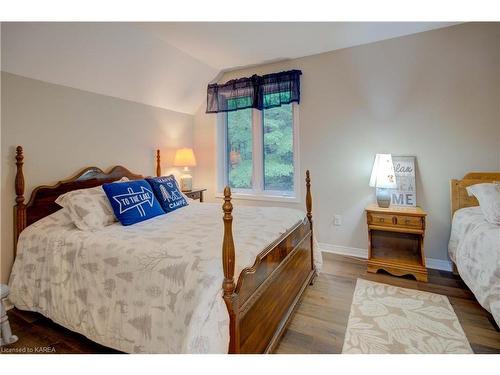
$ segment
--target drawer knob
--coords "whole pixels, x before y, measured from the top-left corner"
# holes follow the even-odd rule
[[[406,219],[405,222],[405,224],[410,224],[411,221],[408,219]]]
[[[384,222],[384,218],[379,218],[380,223],[381,222]]]

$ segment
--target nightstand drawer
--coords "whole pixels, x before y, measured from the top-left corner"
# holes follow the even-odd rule
[[[203,192],[207,190],[205,189],[202,188],[198,189],[194,189],[190,191],[184,192],[183,192],[187,197],[192,199],[194,200],[198,200],[201,202],[203,202]]]
[[[397,217],[394,215],[379,213],[369,213],[368,216],[368,220],[369,224],[378,225],[388,226],[392,226],[396,224],[392,219]]]
[[[195,200],[199,200],[201,195],[201,192],[199,191],[192,191],[190,192],[184,192],[184,194],[190,198]]]
[[[400,225],[406,227],[419,228],[423,228],[423,220],[421,217],[407,216],[399,216],[398,214],[397,219],[397,225]]]
[[[379,213],[369,213],[368,218],[369,224],[373,225],[384,226],[396,227],[419,228],[419,229],[423,228],[423,223],[421,217],[409,216],[398,215]]]

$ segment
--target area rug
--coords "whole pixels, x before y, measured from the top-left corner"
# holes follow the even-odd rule
[[[451,304],[446,296],[404,288],[358,279],[355,290],[346,332],[342,353],[361,354],[377,353],[381,354],[428,353],[439,354],[450,353],[457,354],[473,352]]]

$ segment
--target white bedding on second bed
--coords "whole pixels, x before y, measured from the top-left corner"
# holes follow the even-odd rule
[[[184,208],[132,226],[124,227],[117,223],[96,232],[83,232],[74,226],[64,209],[39,221],[25,229],[19,238],[17,255],[10,280],[11,292],[10,299],[18,308],[39,312],[60,324],[106,346],[127,352],[168,353],[227,353],[229,338],[228,313],[221,294],[223,274],[221,256],[223,226],[221,206],[217,204],[191,204]],[[263,207],[236,207],[234,211],[233,231],[236,250],[236,277],[244,267],[251,266],[257,254],[304,218],[304,213],[294,209]],[[314,257],[318,267],[321,267],[321,253],[316,245]]]
[[[479,206],[459,209],[454,213],[451,234],[448,248],[450,257],[455,263],[461,277],[474,294],[481,305],[492,314],[496,321],[500,326],[500,226],[487,222]]]

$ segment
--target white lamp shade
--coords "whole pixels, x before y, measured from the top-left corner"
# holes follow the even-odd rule
[[[192,167],[196,166],[196,161],[194,153],[192,149],[190,148],[182,148],[177,150],[175,155],[174,162],[174,166],[179,167]]]
[[[369,186],[373,187],[382,188],[397,188],[396,182],[394,168],[391,154],[376,154],[374,162],[370,179]]]

